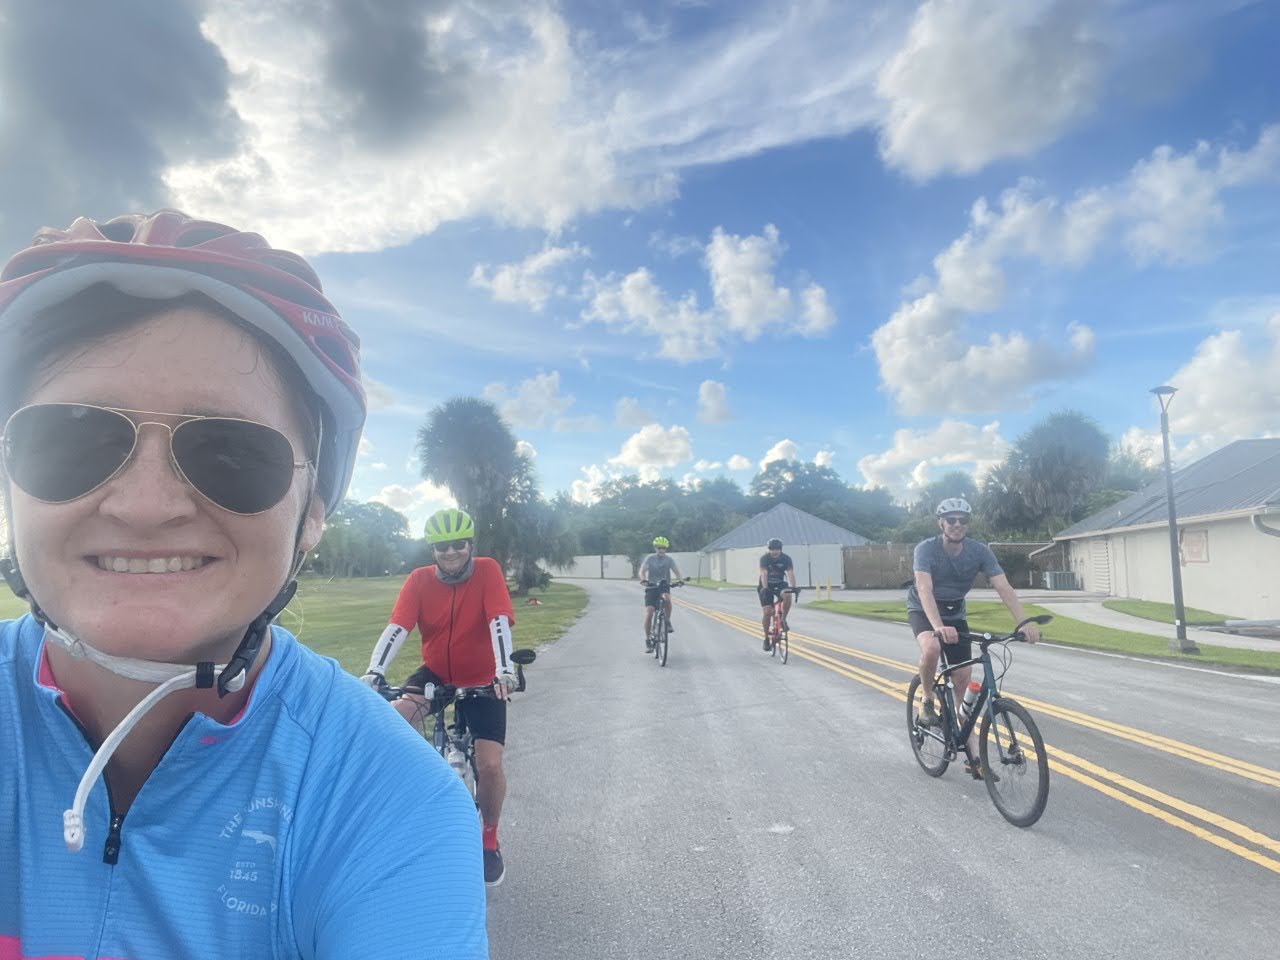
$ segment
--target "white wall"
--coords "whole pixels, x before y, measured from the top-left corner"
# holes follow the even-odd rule
[[[1207,539],[1207,561],[1182,562],[1181,569],[1185,605],[1248,619],[1280,619],[1280,585],[1275,574],[1280,567],[1280,538],[1266,536],[1253,529],[1249,521],[1244,518],[1206,523],[1190,523],[1179,528],[1184,533],[1203,532]],[[1118,596],[1172,603],[1172,576],[1167,529],[1163,528],[1108,536],[1112,568],[1111,577],[1112,589]],[[1089,540],[1071,540],[1071,567],[1082,578],[1085,590],[1095,590],[1099,584],[1093,573]]]
[[[815,585],[824,582],[829,578],[833,585],[841,584],[843,579],[843,563],[842,548],[835,544],[784,546],[784,550],[793,560],[797,584],[801,586]],[[758,581],[760,557],[767,551],[760,547],[752,547],[713,553],[712,578],[732,583],[754,584]]]
[[[632,565],[625,555],[581,555],[575,557],[573,562],[568,568],[552,570],[555,576],[566,578],[581,578],[602,579],[602,561],[603,563],[603,579],[632,579]],[[703,575],[707,575],[708,559],[697,552],[676,552],[667,554],[673,557],[678,568],[687,577],[697,577],[700,557]]]
[[[571,565],[563,569],[553,569],[554,576],[568,578],[581,578],[606,579],[631,579],[632,575],[631,563],[625,555],[582,555],[575,557]]]

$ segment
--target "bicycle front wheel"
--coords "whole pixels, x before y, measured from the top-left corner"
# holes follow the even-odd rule
[[[782,664],[787,664],[789,653],[789,631],[783,629],[778,636],[776,648],[779,652],[780,659]]]
[[[980,734],[980,755],[985,782],[992,801],[1001,814],[1012,824],[1019,827],[1029,827],[1041,817],[1047,804],[1049,785],[1049,767],[1042,736],[1028,711],[1020,704],[1008,697],[995,700],[991,713],[984,717]]]
[[[660,631],[658,641],[658,647],[656,653],[660,666],[667,665],[669,641],[669,628],[665,618],[660,625]]]
[[[920,676],[916,674],[909,685],[907,700],[907,730],[914,756],[924,771],[932,777],[939,777],[945,772],[949,764],[944,736],[940,727],[927,727],[920,723],[919,718],[925,699],[921,688],[922,684]],[[935,687],[934,709],[941,715],[936,694],[937,688]]]

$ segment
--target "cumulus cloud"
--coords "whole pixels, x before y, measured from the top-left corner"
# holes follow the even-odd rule
[[[411,533],[422,530],[428,516],[439,509],[457,506],[455,499],[446,487],[423,481],[411,487],[406,487],[400,484],[387,485],[370,498],[371,502],[381,503],[405,515],[408,519]]]
[[[798,452],[798,445],[790,439],[783,439],[774,444],[765,454],[759,462],[759,467],[762,471],[769,463],[779,460],[792,460],[797,458]]]
[[[694,473],[702,473],[723,468],[724,464],[719,461],[709,461],[704,459],[700,459],[694,463]]]
[[[702,254],[711,294],[711,305],[703,309],[694,290],[675,297],[664,290],[649,269],[642,267],[621,277],[614,272],[600,278],[589,272],[584,277],[583,296],[589,301],[582,319],[655,337],[660,340],[659,355],[684,363],[719,356],[732,338],[751,342],[770,329],[795,329],[805,336],[821,336],[837,322],[823,287],[811,282],[798,296],[777,281],[775,267],[784,250],[776,227],[768,223],[759,235],[737,236],[716,226]]]
[[[935,277],[912,284],[912,296],[871,336],[884,386],[902,413],[983,411],[1005,406],[1036,382],[1073,375],[1091,360],[1096,342],[1093,330],[1076,323],[1036,341],[1021,332],[989,332],[982,340],[969,324],[972,315],[992,312],[1004,306],[1007,261],[1028,259],[1052,267],[1080,267],[1099,253],[1109,236],[1122,235],[1130,253],[1140,265],[1156,259],[1173,264],[1205,255],[1213,228],[1223,218],[1220,196],[1225,189],[1280,177],[1280,124],[1265,128],[1252,148],[1240,150],[1199,145],[1184,155],[1161,146],[1118,183],[1082,191],[1067,202],[1045,193],[1028,179],[1003,192],[995,206],[980,198],[971,209],[969,229],[934,259]]]
[[[601,467],[597,465],[590,465],[579,468],[584,476],[572,482],[570,493],[572,499],[576,502],[584,504],[591,504],[598,501],[598,488],[609,478],[609,474]]]
[[[834,456],[833,450],[821,450],[815,455],[814,462],[819,467],[830,466]]]
[[[560,376],[558,370],[547,374],[538,374],[521,382],[513,393],[505,383],[491,383],[484,388],[483,396],[494,402],[503,418],[512,426],[528,428],[543,428],[554,422],[574,401],[573,397],[560,394]]]
[[[720,331],[716,327],[714,314],[699,309],[695,293],[690,292],[677,299],[666,293],[649,270],[642,267],[620,278],[613,273],[599,279],[589,272],[584,279],[584,293],[590,302],[582,314],[583,320],[599,322],[616,329],[650,335],[660,340],[658,355],[685,363],[713,357],[719,352]]]
[[[712,424],[727,422],[731,417],[727,399],[727,387],[722,383],[707,379],[700,384],[698,399],[698,419],[702,422]]]
[[[535,448],[530,442],[521,439],[516,442],[516,452],[520,455],[530,459],[536,458],[537,452]]]
[[[4,175],[0,179],[0,246],[6,253],[26,246],[40,226],[65,227],[82,214],[102,218],[164,205],[169,200],[161,179],[168,166],[208,157],[226,157],[240,149],[244,129],[227,99],[234,75],[218,45],[201,33],[201,5],[189,2],[155,4],[146,0],[121,0],[108,4],[84,4],[61,0],[44,0],[38,3],[5,3],[0,25],[0,153],[4,158]]]
[[[862,457],[857,463],[867,487],[884,486],[899,497],[928,484],[934,471],[968,467],[981,474],[1003,461],[1011,446],[1000,434],[998,420],[979,427],[963,421],[946,419],[930,430],[902,429],[895,431],[892,446],[883,452]]]
[[[603,104],[596,103],[595,79],[576,51],[569,23],[551,5],[436,0],[427,6],[408,0],[373,5],[320,0],[301,18],[294,3],[281,0],[229,0],[209,7],[200,27],[230,65],[229,100],[245,130],[232,156],[196,159],[169,167],[164,179],[177,203],[232,222],[268,222],[274,243],[310,252],[374,250],[408,241],[449,221],[490,214],[514,225],[557,229],[577,215],[609,207],[638,207],[673,194],[675,178],[665,170],[618,165],[620,144]]]
[[[676,425],[666,428],[658,424],[650,424],[643,427],[624,442],[618,455],[610,458],[609,463],[614,465],[633,468],[646,480],[658,479],[661,468],[669,468],[692,458],[692,447],[690,435],[686,428]]]
[[[1165,381],[1179,390],[1170,405],[1171,458],[1181,467],[1237,439],[1280,436],[1280,381],[1275,372],[1280,369],[1280,313],[1276,313],[1258,330],[1242,328],[1222,330],[1200,341],[1189,361]],[[1132,450],[1149,452],[1156,462],[1163,461],[1162,439],[1158,429],[1149,425],[1129,427],[1121,442]],[[1152,421],[1159,421],[1154,403]]]
[[[639,401],[634,397],[624,396],[619,398],[615,405],[614,424],[620,427],[640,427],[655,421],[653,415],[641,407]]]
[[[734,454],[728,459],[727,464],[728,468],[733,471],[743,471],[752,468],[752,462],[746,457],[739,454]]]
[[[540,313],[552,296],[564,296],[567,292],[563,286],[554,284],[549,276],[558,267],[573,260],[589,255],[589,249],[575,243],[567,246],[548,246],[520,261],[492,267],[487,264],[477,264],[474,268],[470,280],[471,285],[489,290],[495,301],[523,304]]]
[[[829,303],[825,289],[819,285],[811,283],[801,292],[801,309],[798,330],[803,336],[816,336],[826,332],[835,326],[836,320],[835,314]]]
[[[1100,95],[1108,57],[1096,23],[1100,5],[1096,0],[1026,0],[1014,4],[1000,0],[928,0],[919,7],[904,44],[879,72],[876,90],[888,106],[881,133],[881,151],[886,162],[922,179],[944,172],[971,173],[1002,157],[1025,156],[1052,142],[1092,111]]]

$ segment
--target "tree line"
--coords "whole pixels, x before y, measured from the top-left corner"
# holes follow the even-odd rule
[[[934,509],[945,497],[964,496],[975,508],[973,535],[992,541],[1048,541],[1054,533],[1159,479],[1152,456],[1115,447],[1094,420],[1074,410],[1053,413],[1020,435],[1003,462],[987,472],[980,482],[964,471],[951,471],[917,491],[909,502],[897,502],[883,486],[869,489],[845,481],[832,467],[796,460],[771,461],[753,477],[746,490],[723,475],[685,486],[668,479],[645,482],[635,475],[607,479],[594,490],[591,503],[579,503],[562,491],[549,500],[540,491],[531,459],[518,452],[515,436],[490,401],[461,396],[433,408],[418,431],[417,448],[424,479],[445,487],[477,523],[477,553],[495,558],[514,577],[518,593],[547,583],[552,569],[565,566],[578,554],[620,554],[638,565],[656,534],[669,537],[673,550],[697,550],[781,501],[878,542],[916,542],[936,533]],[[346,501],[334,516],[309,563],[316,574],[347,577],[394,574],[431,561],[430,551],[402,514],[381,504]]]

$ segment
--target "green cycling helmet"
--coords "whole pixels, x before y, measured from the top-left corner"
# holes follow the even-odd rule
[[[652,542],[653,547],[669,548],[670,544],[669,540],[666,537],[658,536]]]
[[[473,540],[475,536],[475,529],[472,517],[461,509],[443,509],[435,513],[426,521],[425,530],[426,541],[430,544],[463,539]]]

